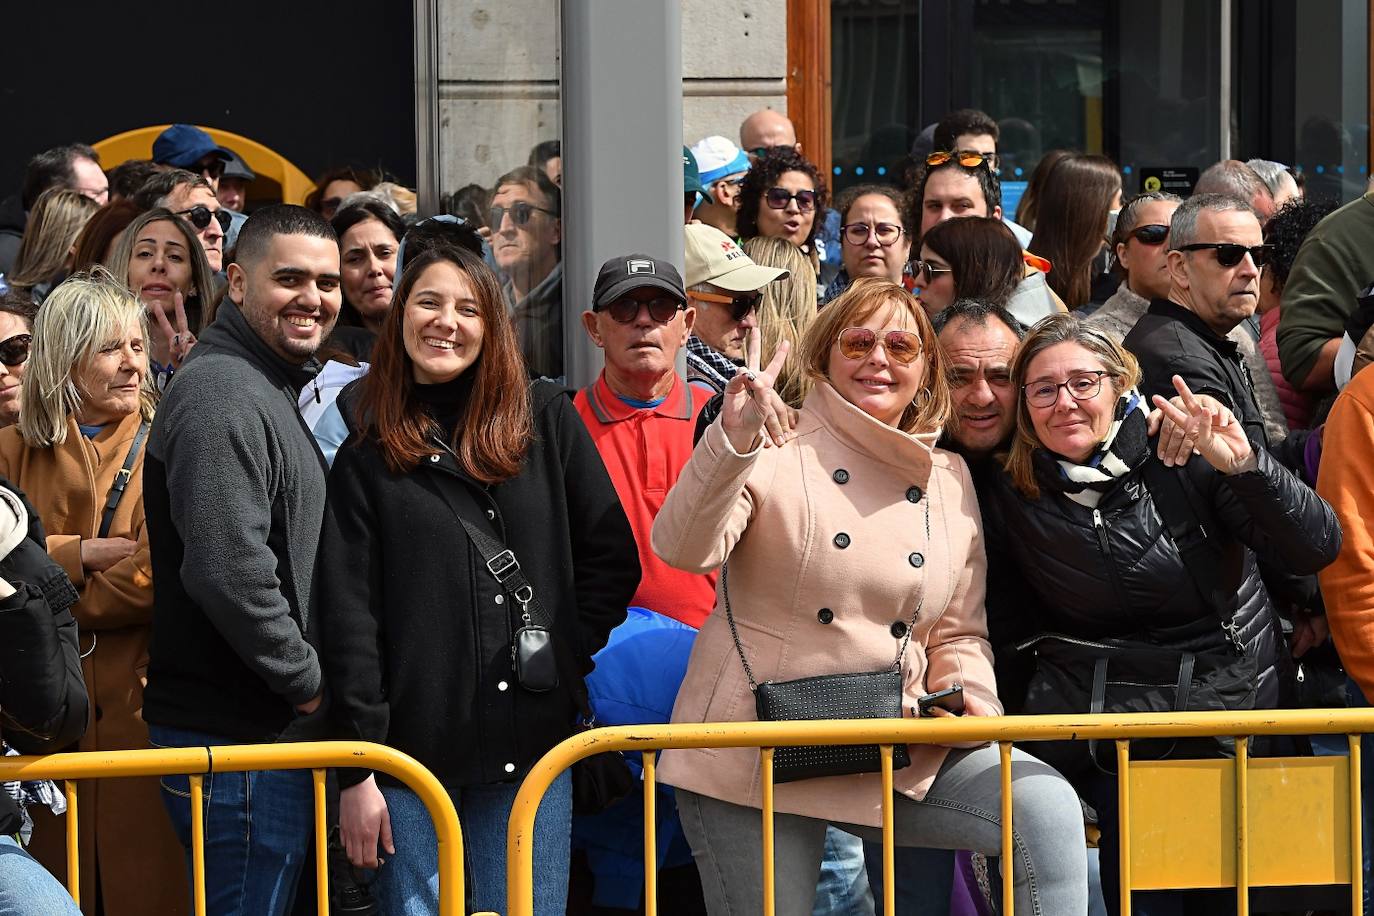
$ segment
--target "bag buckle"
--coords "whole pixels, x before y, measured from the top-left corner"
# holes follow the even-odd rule
[[[511,550],[507,549],[486,562],[487,568],[498,580],[503,581],[509,576],[520,569],[520,564]]]
[[[1244,655],[1244,646],[1238,634],[1238,628],[1234,621],[1230,621],[1222,624],[1222,629],[1226,634],[1231,645],[1238,654]]]

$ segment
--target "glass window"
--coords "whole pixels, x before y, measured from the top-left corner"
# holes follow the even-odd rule
[[[516,4],[440,4],[439,33],[439,155],[443,209],[483,225],[488,243],[488,260],[497,269],[530,373],[558,379],[564,375],[564,336],[560,123],[559,0],[528,0]]]

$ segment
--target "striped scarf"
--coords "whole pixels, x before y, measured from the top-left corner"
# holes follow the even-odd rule
[[[1138,466],[1148,456],[1147,413],[1143,399],[1137,389],[1130,389],[1119,398],[1115,407],[1113,420],[1105,439],[1083,463],[1071,462],[1044,449],[1037,449],[1034,458],[1037,479],[1043,485],[1060,492],[1074,494],[1089,490],[1102,493],[1112,488],[1116,482]]]

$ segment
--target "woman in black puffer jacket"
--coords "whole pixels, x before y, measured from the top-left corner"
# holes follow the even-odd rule
[[[1135,389],[1140,374],[1135,359],[1111,338],[1067,314],[1041,320],[1022,344],[1013,366],[1019,425],[1005,473],[998,475],[985,504],[990,576],[1013,575],[1023,584],[1037,616],[1036,671],[1025,705],[1026,713],[1087,712],[1095,672],[1106,678],[1108,712],[1119,680],[1177,684],[1186,652],[1195,664],[1185,709],[1276,707],[1288,662],[1278,617],[1257,567],[1257,556],[1295,573],[1314,573],[1337,557],[1341,541],[1338,521],[1324,501],[1248,440],[1229,414],[1213,415],[1177,382],[1185,408],[1155,401],[1187,433],[1187,447],[1199,452],[1180,467],[1167,468],[1156,458],[1147,431],[1147,405]],[[1101,818],[1104,894],[1113,913],[1117,907],[1115,779],[1094,767],[1085,742],[1048,749]],[[1194,901],[1195,892],[1165,892],[1179,897],[1167,912],[1218,912],[1219,901]],[[1175,746],[1172,756],[1188,757],[1205,745]],[[1147,658],[1146,679],[1125,670]],[[1171,530],[1178,532],[1192,559],[1186,561]],[[1161,692],[1166,704],[1177,701],[1174,689]]]

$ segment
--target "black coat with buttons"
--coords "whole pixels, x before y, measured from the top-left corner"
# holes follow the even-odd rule
[[[384,743],[414,756],[450,788],[519,779],[550,748],[573,732],[592,658],[624,616],[641,577],[634,537],[611,481],[566,389],[540,381],[531,388],[535,434],[518,477],[487,488],[463,474],[447,450],[432,456],[408,473],[391,472],[375,440],[355,437],[340,449],[328,479],[328,497],[319,550],[317,595],[323,669],[339,737]],[[552,621],[560,684],[550,692],[534,694],[519,687],[512,671],[510,644],[521,619],[465,534],[457,512],[503,541],[514,553]],[[342,771],[340,781],[345,788],[366,777],[366,771]]]

